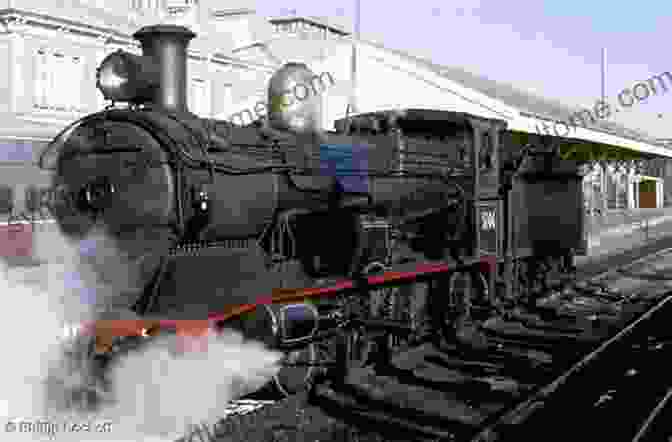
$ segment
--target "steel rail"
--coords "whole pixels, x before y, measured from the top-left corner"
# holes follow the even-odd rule
[[[645,420],[632,440],[632,442],[638,442],[642,441],[644,437],[648,434],[650,428],[654,421],[658,416],[665,406],[672,398],[672,388],[670,388],[652,411]]]
[[[672,292],[668,292],[665,298],[660,301],[654,306],[642,314],[636,319],[613,336],[605,341],[589,354],[577,362],[551,383],[543,387],[527,399],[504,414],[497,417],[495,422],[482,429],[472,440],[472,442],[491,442],[497,439],[497,428],[509,424],[514,424],[519,422],[530,414],[535,410],[543,406],[545,401],[573,376],[585,368],[590,363],[599,357],[605,350],[625,337],[635,330],[639,325],[648,320],[656,313],[672,301]]]

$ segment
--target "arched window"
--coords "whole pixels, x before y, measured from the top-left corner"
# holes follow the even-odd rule
[[[44,48],[37,51],[35,59],[34,95],[34,102],[36,107],[45,107],[48,105],[49,95],[49,73],[48,56]]]
[[[201,117],[209,117],[211,114],[211,96],[208,83],[206,80],[198,78],[192,78],[190,86],[189,102],[190,100],[189,106],[192,112]]]
[[[12,213],[14,208],[14,188],[8,185],[0,185],[0,214],[4,215],[8,215]]]
[[[35,69],[33,93],[34,97],[34,107],[41,108],[63,110],[83,110],[84,106],[82,98],[82,86],[86,74],[84,70],[87,67],[80,56],[67,56],[62,53],[54,52],[41,48],[35,54]]]
[[[29,185],[25,191],[25,200],[26,210],[30,213],[34,213],[40,211],[40,190],[37,186],[33,185]]]

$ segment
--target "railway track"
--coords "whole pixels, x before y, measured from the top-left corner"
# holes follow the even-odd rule
[[[585,440],[590,437],[647,442],[667,440],[671,426],[662,417],[672,415],[672,383],[666,374],[668,361],[672,360],[672,329],[666,326],[672,313],[672,247],[647,255],[619,268],[588,277],[563,299],[555,292],[537,302],[537,313],[519,312],[515,321],[498,318],[480,325],[486,332],[473,333],[474,341],[481,340],[479,346],[468,342],[445,344],[439,348],[427,343],[394,356],[388,367],[368,367],[352,370],[344,385],[323,384],[308,405],[306,395],[296,395],[282,400],[262,398],[234,400],[223,413],[219,434],[210,439],[200,434],[184,435],[178,442],[205,440],[209,442],[255,440],[262,441],[350,441],[379,440],[475,441],[512,440],[531,437],[549,439],[549,428],[553,429],[553,438]],[[407,417],[409,410],[417,413],[411,423]],[[366,439],[360,434],[377,433]],[[570,297],[583,301],[571,304]]]
[[[310,400],[298,395],[281,400],[249,400],[233,403],[222,421],[229,430],[215,441],[259,440],[352,441],[376,440],[472,441],[518,440],[522,437],[551,439],[573,437],[576,441],[598,436],[615,440],[648,441],[661,430],[661,417],[672,408],[672,383],[663,383],[666,361],[672,360],[672,332],[661,327],[672,310],[672,252],[672,248],[651,253],[624,266],[589,277],[560,299],[556,292],[542,299],[536,316],[528,311],[517,316],[517,321],[494,320],[481,326],[487,330],[479,333],[480,346],[457,343],[436,346],[426,343],[394,356],[387,367],[367,367],[351,371],[341,384],[328,382],[316,388]],[[614,413],[630,417],[614,423]],[[570,298],[581,300],[572,311]],[[190,442],[189,435],[178,442]],[[572,425],[558,424],[570,420]]]
[[[662,416],[671,416],[672,382],[668,373],[669,362],[672,357],[672,332],[667,325],[672,311],[672,263],[656,260],[671,253],[667,249],[629,264],[628,268],[602,274],[601,278],[615,284],[630,285],[630,290],[636,289],[632,282],[638,281],[650,291],[655,305],[599,346],[551,383],[540,390],[533,396],[510,412],[493,426],[482,431],[478,440],[491,440],[495,428],[501,433],[499,439],[504,440],[518,439],[524,433],[528,437],[540,437],[554,427],[554,437],[565,440],[569,438],[580,439],[596,437],[637,442],[668,439],[660,437],[672,428],[662,420]],[[557,426],[558,416],[570,421],[573,425]],[[517,420],[525,421],[525,425],[510,425]],[[521,420],[526,414],[531,416]]]
[[[379,428],[397,440],[402,433],[405,440],[448,441],[467,440],[479,441],[516,440],[525,437],[587,440],[587,436],[606,436],[616,440],[644,440],[660,417],[672,396],[665,372],[672,335],[663,328],[672,311],[672,249],[666,249],[637,260],[618,270],[605,272],[573,287],[538,298],[534,306],[513,311],[509,317],[494,317],[474,326],[453,343],[440,345],[426,344],[394,357],[385,365],[350,370],[344,378],[318,386],[313,402],[330,414],[361,428]],[[615,412],[629,417],[614,422]]]
[[[668,294],[656,305],[574,365],[550,384],[546,385],[501,418],[492,426],[483,430],[475,440],[482,441],[519,439],[523,434],[527,437],[548,437],[549,428],[553,428],[553,440],[565,440],[569,437],[580,440],[596,437],[635,442],[646,440],[656,419],[661,416],[661,410],[672,397],[668,372],[668,365],[671,355],[672,334],[661,327],[672,312],[672,295]],[[565,426],[557,425],[559,421],[572,423]]]

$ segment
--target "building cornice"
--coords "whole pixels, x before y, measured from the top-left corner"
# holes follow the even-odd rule
[[[210,11],[210,16],[214,19],[229,18],[227,17],[242,16],[255,15],[257,10],[246,8],[242,8],[240,9],[225,10],[216,9]]]
[[[267,20],[272,24],[279,24],[295,22],[301,22],[321,27],[325,27],[331,31],[342,35],[343,36],[351,35],[351,33],[341,26],[330,23],[322,19],[316,17],[296,16],[290,16],[288,17],[274,17]]]
[[[88,37],[97,40],[102,40],[109,44],[116,44],[137,46],[137,42],[134,41],[131,36],[111,27],[102,27],[80,23],[65,19],[48,16],[32,12],[15,9],[5,9],[0,12],[0,22],[2,22],[8,33],[14,33],[21,34],[27,32],[31,27],[35,27],[57,31],[65,32],[84,37]]]
[[[24,35],[30,33],[31,28],[41,28],[75,36],[89,38],[103,46],[113,45],[139,48],[139,43],[129,34],[110,27],[102,27],[44,15],[32,12],[15,9],[5,9],[0,11],[0,24],[3,34],[19,34]],[[201,49],[189,48],[189,54],[190,58],[202,61],[208,60],[216,64],[225,65],[231,65],[237,68],[244,68],[262,70],[273,70],[274,66],[237,59],[217,52],[209,53]]]

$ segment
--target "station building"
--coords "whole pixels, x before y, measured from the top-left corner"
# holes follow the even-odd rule
[[[48,249],[48,242],[40,231],[51,220],[39,207],[39,192],[49,186],[49,173],[36,167],[39,154],[59,131],[76,119],[107,105],[95,87],[95,69],[105,56],[117,49],[141,53],[132,33],[145,25],[167,22],[187,25],[198,34],[189,47],[189,107],[200,116],[247,122],[264,115],[253,114],[266,99],[266,85],[274,71],[287,62],[304,62],[325,81],[319,98],[324,129],[333,129],[334,122],[347,116],[396,108],[421,108],[465,112],[508,121],[509,130],[505,142],[518,143],[549,136],[538,133],[542,125],[564,120],[576,110],[453,67],[441,66],[373,42],[354,39],[349,29],[324,18],[290,16],[268,19],[245,7],[246,2],[228,1],[225,7],[213,0],[117,0],[59,1],[22,0],[20,8],[7,1],[0,11],[0,60],[5,80],[0,85],[0,256],[34,255],[37,249]],[[672,157],[668,144],[605,121],[578,128],[564,141],[600,149],[627,149],[641,154],[641,159],[607,163],[595,162],[585,181],[587,211],[662,206],[665,192],[664,175],[672,176],[672,167],[665,158]],[[353,51],[357,69],[353,76]]]

